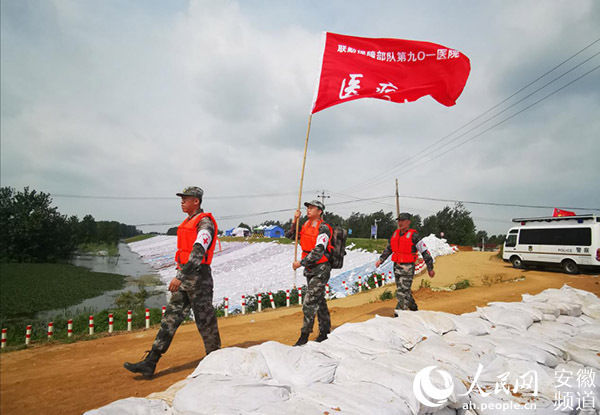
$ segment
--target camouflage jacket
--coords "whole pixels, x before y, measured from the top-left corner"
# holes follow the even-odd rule
[[[192,276],[199,275],[201,268],[201,264],[207,249],[215,238],[216,237],[213,223],[209,217],[206,217],[198,222],[197,229],[198,234],[203,230],[207,231],[210,237],[208,242],[197,240],[194,244],[187,263],[183,264],[177,272],[176,278],[182,281],[184,281]],[[193,217],[204,211],[202,209],[198,209],[198,211],[190,217]],[[204,231],[204,236],[207,234]]]
[[[414,232],[412,236],[412,247],[413,253],[420,252],[426,265],[429,270],[433,270],[433,259],[431,255],[427,249],[426,244],[421,240],[419,238],[418,232]],[[392,254],[391,241],[391,237],[387,246],[379,258],[382,263]],[[406,233],[406,232],[399,236],[401,237]]]
[[[315,247],[299,263],[306,268],[313,268],[317,263],[323,256],[327,245],[332,236],[329,227],[323,221],[319,227],[319,232],[317,237],[317,241],[321,241],[325,243],[317,243]],[[295,239],[296,233],[295,225],[293,222],[290,230],[286,233],[286,237],[290,239]]]

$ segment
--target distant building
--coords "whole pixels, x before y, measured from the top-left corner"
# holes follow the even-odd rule
[[[275,238],[279,238],[284,236],[284,229],[279,226],[275,225],[271,225],[273,226],[269,226],[264,229],[264,236],[267,237]]]
[[[225,231],[225,236],[232,236],[233,232],[235,228],[232,228]]]

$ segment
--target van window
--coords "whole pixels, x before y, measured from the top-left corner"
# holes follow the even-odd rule
[[[521,229],[519,240],[519,244],[525,244],[532,245],[536,244],[541,245],[557,245],[580,246],[591,246],[591,228],[545,228],[543,229]]]
[[[514,247],[516,246],[517,236],[516,234],[509,234],[505,242],[505,246],[508,247]]]

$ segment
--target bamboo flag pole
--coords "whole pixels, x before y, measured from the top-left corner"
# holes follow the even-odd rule
[[[305,142],[304,153],[301,172],[298,201],[297,210],[301,210],[301,201],[303,185],[304,176],[306,160],[308,144],[312,118],[312,111],[309,116],[306,137]],[[299,226],[300,218],[296,221],[295,232],[294,261],[297,261],[298,242]],[[296,286],[296,269],[294,272],[294,286]]]
[[[396,188],[396,194],[395,192],[396,199],[396,203],[397,217],[398,217],[400,213],[399,202],[398,182],[398,181],[397,177],[395,180]]]

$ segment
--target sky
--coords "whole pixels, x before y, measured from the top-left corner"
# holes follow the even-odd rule
[[[399,104],[364,98],[325,109],[312,116],[302,201],[315,199],[324,190],[326,209],[347,218],[353,212],[395,211],[395,182],[398,178],[401,210],[427,217],[460,199],[471,213],[478,229],[493,234],[506,233],[514,217],[550,216],[553,207],[572,208],[577,213],[600,213],[600,55],[600,2],[592,0],[560,1],[289,1],[157,1],[1,0],[1,186],[49,192],[60,213],[137,225],[141,230],[163,232],[185,219],[175,194],[191,184],[205,189],[204,209],[213,212],[222,230],[244,223],[255,226],[268,219],[287,220],[297,206],[304,146],[313,96],[319,73],[323,32],[435,42],[460,51],[471,60],[471,74],[456,106],[444,107],[428,96],[411,103]]]

